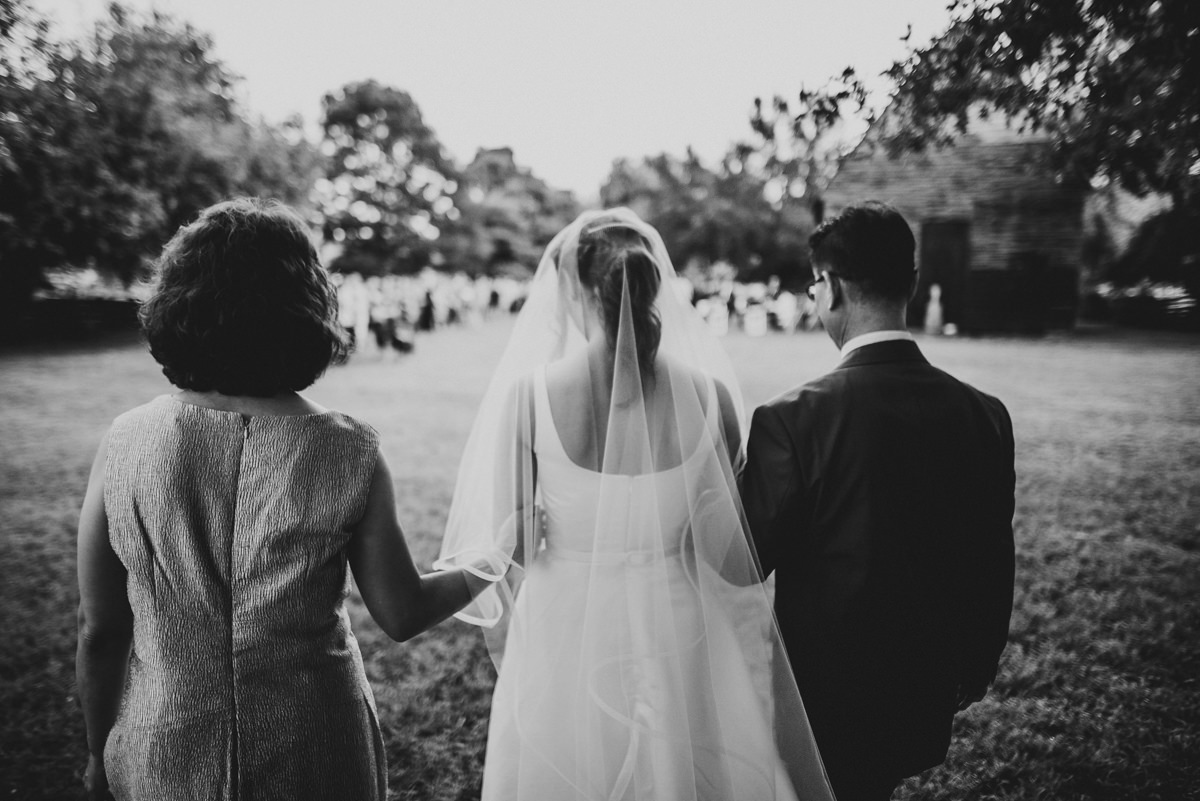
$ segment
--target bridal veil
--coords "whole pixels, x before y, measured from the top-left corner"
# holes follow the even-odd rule
[[[552,239],[486,393],[464,452],[438,567],[466,566],[492,585],[458,616],[481,627],[501,675],[493,710],[489,759],[512,760],[511,781],[520,782],[524,764],[551,773],[558,793],[596,799],[805,799],[833,799],[775,623],[769,589],[762,582],[736,488],[735,472],[742,456],[745,414],[732,363],[681,293],[661,236],[627,209],[586,212]],[[596,249],[615,248],[618,268],[600,276],[590,270]],[[538,797],[530,784],[517,797]]]

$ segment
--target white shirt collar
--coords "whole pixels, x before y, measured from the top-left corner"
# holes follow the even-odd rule
[[[882,342],[902,340],[909,341],[916,341],[910,332],[901,330],[883,330],[872,332],[855,337],[843,344],[840,353],[841,358],[845,358],[853,351],[865,346]]]

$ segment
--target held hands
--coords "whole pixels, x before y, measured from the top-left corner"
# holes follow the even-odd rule
[[[534,527],[533,534],[533,541],[535,544],[535,548],[544,541],[548,527],[548,516],[544,507],[539,504],[534,506],[534,518],[533,523]]]
[[[524,566],[527,557],[534,554],[525,554],[527,538],[536,553],[547,531],[547,515],[545,509],[539,503],[518,511],[518,527],[513,535],[515,540],[511,557],[512,563]],[[529,536],[525,536],[528,530]]]
[[[83,778],[85,797],[88,801],[113,801],[113,797],[110,791],[103,759],[94,755],[90,755]]]

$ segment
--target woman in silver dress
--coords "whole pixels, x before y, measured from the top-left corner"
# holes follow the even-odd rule
[[[150,350],[178,390],[118,416],[98,450],[81,514],[79,533],[79,640],[77,670],[90,753],[85,782],[92,797],[127,799],[385,799],[385,758],[374,703],[345,607],[351,569],[371,615],[393,639],[405,640],[461,609],[484,586],[464,569],[418,575],[396,517],[391,476],[372,427],[347,415],[320,407],[298,394],[345,354],[335,296],[301,219],[280,204],[243,199],[210,207],[171,240],[158,263],[158,286],[140,314]]]

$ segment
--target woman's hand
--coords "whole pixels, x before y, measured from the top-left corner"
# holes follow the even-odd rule
[[[113,796],[110,792],[103,759],[93,755],[89,755],[88,763],[85,770],[84,779],[85,796],[88,801],[113,801]]]
[[[361,595],[372,617],[391,638],[397,641],[406,641],[459,611],[492,583],[462,567],[421,575],[412,560],[405,537],[397,519],[392,479],[384,457],[379,453],[364,515],[356,527],[348,545],[349,564]]]

